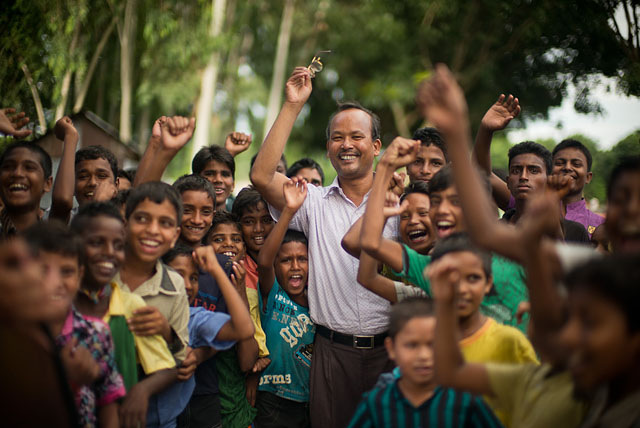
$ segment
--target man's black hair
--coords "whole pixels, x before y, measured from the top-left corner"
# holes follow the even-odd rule
[[[372,142],[381,138],[380,127],[380,120],[378,116],[372,111],[364,107],[356,101],[346,101],[338,104],[337,109],[330,117],[326,129],[326,137],[328,142],[330,140],[331,128],[332,123],[335,117],[340,113],[347,110],[351,109],[355,109],[360,110],[368,114],[371,120],[371,134]]]
[[[75,165],[82,161],[87,160],[103,159],[108,162],[112,171],[114,179],[114,183],[118,175],[118,167],[117,160],[115,156],[111,151],[104,147],[96,145],[92,145],[84,148],[79,149],[76,153],[75,158]]]
[[[124,220],[117,206],[110,202],[90,202],[79,207],[78,213],[73,218],[70,226],[72,231],[79,236],[83,236],[91,221],[96,218],[102,216],[112,218],[117,220],[124,224]]]
[[[76,234],[72,232],[68,226],[59,220],[54,219],[46,221],[38,222],[30,227],[25,231],[23,236],[33,252],[38,253],[42,251],[75,258],[78,260],[79,266],[82,262],[82,249],[80,240]]]
[[[233,157],[227,149],[223,147],[215,145],[204,147],[197,152],[192,161],[192,170],[193,174],[200,175],[204,170],[209,162],[214,161],[219,162],[226,166],[231,171],[232,177],[235,177],[235,162]]]
[[[216,208],[215,190],[212,184],[204,178],[195,174],[186,174],[177,179],[173,184],[173,187],[179,192],[180,196],[187,191],[201,191],[207,193],[212,200],[214,211]]]
[[[182,215],[182,205],[181,198],[176,189],[168,184],[158,181],[154,182],[147,182],[131,189],[131,192],[127,200],[125,212],[125,218],[129,219],[136,207],[145,200],[148,199],[153,203],[160,204],[166,200],[175,208],[177,219],[177,225],[181,225]]]
[[[39,164],[43,170],[44,178],[45,180],[52,176],[52,161],[50,155],[40,146],[34,142],[21,141],[17,141],[8,145],[0,156],[0,166],[3,164],[6,158],[10,153],[19,148],[25,148],[38,155],[39,157]]]
[[[291,229],[288,229],[285,234],[282,241],[282,245],[291,242],[299,242],[305,245],[306,246],[308,246],[308,240],[305,234],[302,232]]]
[[[302,169],[306,168],[313,169],[317,170],[321,178],[321,184],[324,184],[324,180],[325,176],[321,165],[314,160],[310,158],[302,158],[293,163],[286,171],[286,176],[290,178],[294,176]]]
[[[612,192],[617,181],[622,174],[629,172],[640,172],[640,155],[636,155],[634,156],[628,156],[621,159],[616,165],[613,169],[610,175],[607,185],[607,200],[611,197]]]
[[[263,204],[267,205],[265,201],[257,190],[252,186],[247,186],[240,191],[237,195],[233,203],[232,208],[232,212],[238,220],[243,216],[248,209],[256,209],[259,204]]]
[[[132,188],[129,188],[129,189],[118,191],[116,195],[109,201],[118,207],[122,207],[126,206],[126,203],[131,192]]]
[[[637,307],[640,296],[640,263],[638,263],[638,255],[622,255],[608,255],[601,258],[593,259],[582,265],[576,267],[567,274],[564,282],[569,290],[573,291],[581,289],[596,293],[603,298],[614,304],[623,312],[627,322],[629,332],[634,333],[640,331],[640,312]]]
[[[552,156],[548,149],[541,145],[532,141],[526,141],[517,144],[509,149],[508,154],[508,158],[509,160],[508,165],[510,169],[512,159],[515,157],[522,154],[533,154],[540,158],[543,162],[546,168],[546,174],[549,175],[552,173]]]
[[[470,252],[476,255],[481,261],[487,280],[492,274],[492,257],[490,253],[473,244],[467,233],[463,232],[457,232],[438,240],[435,245],[431,255],[431,261],[434,262],[445,255],[451,253]]]
[[[393,339],[397,336],[397,335],[412,318],[435,317],[435,314],[433,301],[424,297],[410,297],[390,306],[388,336]]]
[[[432,145],[440,149],[442,152],[446,161],[448,162],[448,158],[445,141],[440,133],[436,128],[430,127],[424,127],[416,130],[413,134],[412,139],[415,140],[420,140],[422,145],[427,146],[427,147]]]
[[[417,181],[412,183],[411,183],[404,188],[404,192],[400,198],[400,203],[402,203],[406,197],[413,193],[420,193],[429,196],[429,183],[421,181]]]
[[[115,177],[120,178],[124,178],[126,179],[133,184],[134,179],[129,171],[119,168],[118,169],[117,176]]]
[[[555,158],[556,154],[560,151],[569,148],[575,148],[581,151],[585,157],[587,162],[587,171],[591,171],[592,165],[592,156],[588,148],[581,142],[577,140],[573,139],[565,139],[555,146],[552,152],[552,158]]]
[[[283,164],[286,171],[288,169],[287,165],[288,165],[284,152],[281,156],[280,160]],[[252,168],[258,155],[258,153],[257,153],[253,155],[250,161],[250,169]]]
[[[166,253],[161,258],[163,263],[168,265],[172,261],[179,256],[186,256],[192,259],[193,248],[179,241],[177,241],[173,248],[172,248]]]

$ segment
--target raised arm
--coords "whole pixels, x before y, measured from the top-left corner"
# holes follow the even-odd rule
[[[211,246],[204,246],[195,249],[193,256],[197,264],[202,269],[210,274],[216,281],[222,293],[228,308],[228,312],[231,318],[229,322],[222,327],[217,335],[217,339],[223,341],[239,341],[252,338],[255,331],[249,312],[245,303],[227,276],[225,272],[218,262],[216,255]]]
[[[520,234],[514,227],[498,220],[489,196],[483,186],[480,175],[471,161],[468,150],[470,130],[466,103],[463,92],[446,66],[439,63],[432,79],[421,86],[418,96],[418,100],[423,112],[442,133],[447,141],[448,154],[451,161],[457,190],[460,198],[468,231],[473,240],[480,246],[522,263],[526,255],[520,243]]]
[[[279,220],[269,234],[264,244],[259,253],[257,262],[258,266],[258,276],[263,302],[266,302],[269,294],[274,283],[275,276],[274,269],[274,261],[291,220],[295,214],[302,205],[307,195],[307,183],[297,177],[293,177],[284,183],[282,193],[285,200],[285,205],[283,209]]]
[[[493,196],[496,203],[500,208],[506,211],[511,195],[506,183],[492,172],[490,150],[492,139],[494,132],[502,130],[520,113],[520,109],[519,100],[511,95],[507,97],[502,93],[496,102],[491,106],[482,119],[476,138],[473,154],[473,158],[489,178],[492,188]]]
[[[245,134],[241,132],[232,132],[227,135],[225,140],[225,144],[224,146],[234,158],[240,154],[246,151],[250,146],[252,142],[252,134]]]
[[[66,223],[69,219],[69,215],[73,207],[73,201],[75,189],[75,156],[79,135],[70,118],[67,115],[56,122],[54,130],[55,134],[58,139],[63,141],[63,150],[55,180],[52,193],[52,197],[51,210],[49,214],[49,218],[56,218]]]
[[[252,183],[265,199],[278,210],[282,210],[285,204],[282,188],[283,184],[288,180],[286,176],[275,171],[296,119],[311,94],[312,88],[310,71],[305,67],[296,67],[286,84],[285,93],[286,98],[283,106],[260,149],[250,175]]]
[[[366,207],[360,239],[361,248],[374,258],[386,264],[397,272],[403,270],[403,253],[401,244],[395,241],[383,238],[382,234],[385,222],[384,210],[386,193],[395,170],[413,161],[420,146],[420,142],[403,138],[398,136],[385,151],[377,167],[373,185]]]
[[[163,174],[170,161],[174,158],[178,151],[184,147],[191,138],[195,129],[195,118],[187,118],[179,116],[169,117],[162,116],[154,122],[151,136],[146,150],[141,160],[135,177],[134,186],[147,182],[161,180]]]
[[[488,374],[484,365],[466,363],[458,345],[458,323],[456,311],[456,298],[458,285],[460,278],[460,273],[449,260],[455,254],[449,254],[430,264],[427,270],[436,307],[436,316],[435,353],[434,357],[435,367],[435,374],[438,384],[459,390],[471,392],[475,394],[493,395]]]
[[[23,111],[15,115],[15,108],[2,108],[0,111],[0,130],[3,134],[10,135],[17,139],[24,138],[32,134],[32,130],[21,129],[30,121]]]

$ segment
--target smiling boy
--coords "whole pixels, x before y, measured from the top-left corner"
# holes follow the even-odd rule
[[[423,181],[424,182],[429,182],[437,172],[448,163],[445,143],[440,133],[435,128],[425,127],[415,131],[412,137],[413,140],[419,140],[421,144],[415,160],[406,167],[409,178],[411,183]]]
[[[180,195],[182,200],[183,212],[180,234],[180,240],[194,249],[202,244],[211,226],[211,222],[216,209],[216,198],[214,189],[210,182],[199,176],[195,175],[184,175],[177,180],[173,185]]]

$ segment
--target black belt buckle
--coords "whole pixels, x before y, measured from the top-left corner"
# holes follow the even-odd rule
[[[354,335],[353,338],[353,347],[357,349],[373,349],[374,347],[374,337],[373,335],[363,336],[358,336]]]

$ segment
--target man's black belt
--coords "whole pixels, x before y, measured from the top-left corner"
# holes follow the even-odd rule
[[[375,335],[348,335],[337,332],[321,325],[316,324],[316,333],[336,343],[352,347],[358,349],[371,349],[384,345],[384,340],[388,334],[387,332],[380,333]]]

